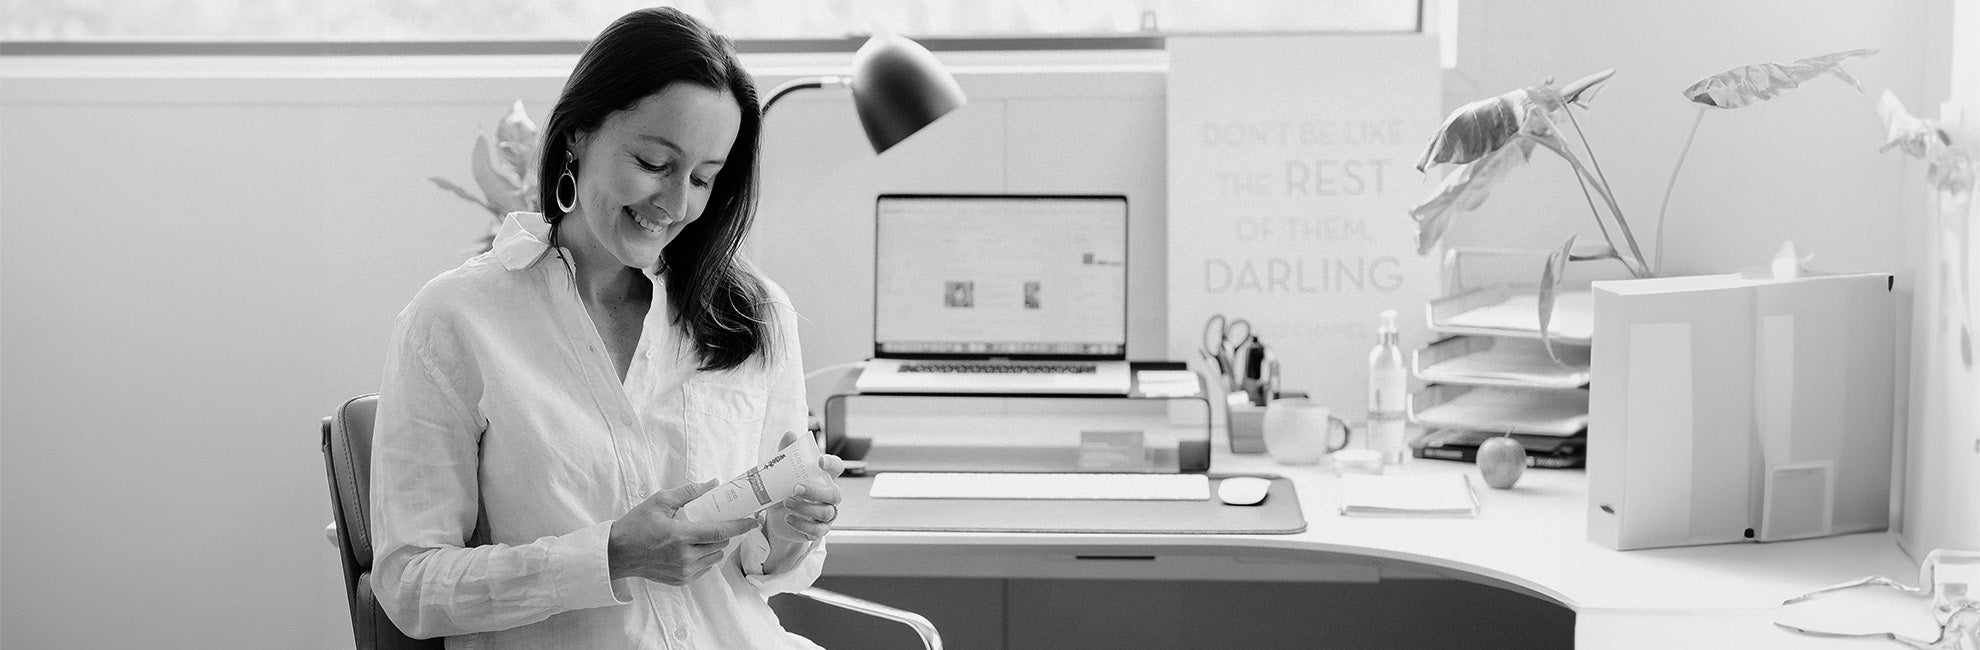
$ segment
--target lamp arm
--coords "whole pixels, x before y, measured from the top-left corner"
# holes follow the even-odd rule
[[[819,88],[829,85],[850,85],[850,77],[827,76],[799,78],[788,81],[774,88],[763,103],[761,112],[766,114],[774,103],[784,96],[796,91],[815,88]]]

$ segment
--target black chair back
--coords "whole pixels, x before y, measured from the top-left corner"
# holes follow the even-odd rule
[[[439,650],[445,646],[442,639],[417,640],[403,634],[377,604],[368,579],[373,556],[369,532],[369,469],[372,436],[377,404],[377,394],[355,397],[341,405],[333,416],[324,418],[322,425],[322,445],[329,481],[347,596],[357,648],[361,650]]]

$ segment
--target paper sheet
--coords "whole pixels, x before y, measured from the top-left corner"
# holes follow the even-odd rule
[[[1186,397],[1200,394],[1197,374],[1186,370],[1143,370],[1136,373],[1136,387],[1142,395],[1150,397]]]
[[[1513,432],[1560,436],[1569,436],[1586,429],[1588,422],[1588,393],[1583,391],[1543,391],[1521,390],[1493,387],[1477,387],[1442,403],[1420,410],[1415,415],[1415,421],[1426,426],[1493,431],[1509,430]]]
[[[1587,384],[1589,380],[1589,360],[1587,350],[1564,345],[1556,351],[1568,365],[1564,366],[1551,360],[1541,343],[1533,340],[1499,339],[1488,349],[1463,354],[1435,362],[1417,373],[1427,381],[1443,381],[1457,383],[1492,383],[1550,387],[1575,387]]]
[[[1446,328],[1465,328],[1538,333],[1538,297],[1533,295],[1515,295],[1498,304],[1481,307],[1451,316],[1435,325]],[[1563,292],[1558,294],[1549,325],[1550,334],[1562,339],[1584,341],[1592,338],[1593,324],[1592,294],[1585,292]]]

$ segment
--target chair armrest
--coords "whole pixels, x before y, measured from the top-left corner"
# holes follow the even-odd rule
[[[329,545],[333,548],[340,548],[339,534],[336,522],[332,521],[325,527],[324,534]]]
[[[916,613],[815,587],[793,593],[826,604],[902,623],[912,628],[920,638],[926,650],[941,650],[942,646],[939,633],[929,620]]]

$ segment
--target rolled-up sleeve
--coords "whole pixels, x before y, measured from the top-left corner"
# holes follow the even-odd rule
[[[423,638],[507,629],[540,621],[561,612],[631,602],[611,581],[607,553],[611,521],[601,522],[562,535],[542,537],[528,544],[467,546],[481,508],[478,486],[478,441],[487,424],[474,405],[475,382],[466,377],[464,360],[435,345],[435,323],[423,322],[416,310],[408,308],[395,327],[380,398],[372,451],[371,526],[374,550],[373,589],[386,614],[408,635]]]
[[[806,391],[798,333],[798,317],[783,290],[766,281],[772,295],[777,337],[768,371],[769,403],[760,454],[766,456],[777,449],[786,431],[809,436]],[[826,543],[822,540],[813,547],[803,560],[784,571],[768,574],[761,573],[762,558],[768,557],[769,541],[760,529],[744,536],[744,573],[766,598],[773,595],[798,591],[809,587],[822,572]]]

